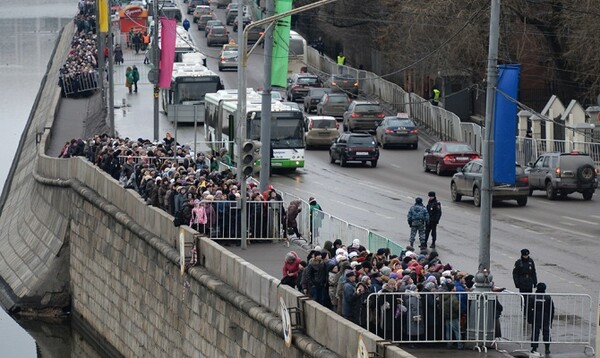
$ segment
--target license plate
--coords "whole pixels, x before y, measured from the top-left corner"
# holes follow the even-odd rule
[[[356,152],[357,155],[367,155],[370,153],[366,152]]]
[[[397,130],[396,133],[401,134],[406,134],[409,132],[406,130]]]
[[[466,161],[470,158],[466,157],[457,157],[456,159],[460,161]]]

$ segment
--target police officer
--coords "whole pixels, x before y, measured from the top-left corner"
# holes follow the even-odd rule
[[[538,345],[540,330],[542,331],[543,341],[545,344],[545,352],[546,356],[550,354],[550,330],[552,326],[552,322],[554,317],[554,305],[551,297],[545,294],[546,290],[546,284],[540,282],[537,286],[536,294],[529,297],[529,301],[528,322],[533,325],[532,336],[531,341],[532,353],[536,352]]]
[[[521,249],[521,258],[516,261],[513,270],[513,280],[516,288],[522,293],[528,294],[533,292],[533,288],[537,285],[537,276],[534,261],[529,256],[530,253],[528,249]],[[528,297],[524,297],[524,318],[527,318],[529,302]]]
[[[440,95],[441,93],[439,89],[435,88],[433,88],[432,91],[432,97],[431,102],[434,106],[438,106],[439,104]]]
[[[530,253],[528,249],[521,249],[521,258],[516,261],[513,270],[513,280],[516,287],[522,293],[532,293],[534,288],[537,284],[537,276],[534,262],[529,256]]]
[[[426,227],[425,238],[425,243],[426,245],[428,240],[430,232],[432,239],[432,243],[430,247],[432,249],[436,247],[435,245],[437,236],[437,224],[438,224],[442,214],[441,203],[437,200],[435,192],[431,191],[428,194],[429,200],[427,204],[427,209],[429,216],[429,222]]]
[[[408,224],[411,228],[411,232],[409,241],[411,246],[415,245],[414,244],[415,238],[417,232],[419,233],[420,247],[422,249],[428,248],[427,247],[425,236],[425,230],[426,226],[429,222],[429,215],[427,209],[423,204],[422,198],[418,197],[415,199],[415,203],[409,210],[407,217]]]

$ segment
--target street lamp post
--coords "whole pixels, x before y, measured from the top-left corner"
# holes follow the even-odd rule
[[[336,0],[321,0],[316,2],[279,14],[262,19],[247,25],[244,29],[243,24],[243,11],[238,11],[238,42],[239,49],[238,78],[238,97],[237,116],[238,122],[237,135],[237,172],[241,185],[241,249],[247,248],[247,234],[246,230],[247,226],[246,209],[246,179],[242,171],[242,164],[240,159],[242,152],[242,143],[247,137],[246,123],[247,119],[245,115],[246,109],[247,63],[248,59],[247,46],[247,39],[249,30],[256,27],[273,23],[282,18],[316,8],[338,1]],[[270,160],[270,154],[266,158],[261,156],[261,161]],[[263,147],[265,146],[270,147],[270,143],[263,143]],[[267,151],[261,151],[262,154]],[[270,41],[273,39],[266,39]]]

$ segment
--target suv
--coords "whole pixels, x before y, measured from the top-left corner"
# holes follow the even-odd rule
[[[294,102],[299,100],[303,100],[304,96],[308,93],[310,87],[323,87],[322,83],[318,76],[312,74],[306,73],[297,73],[292,75],[292,77],[288,79],[287,95],[288,101]]]
[[[592,158],[587,154],[577,152],[565,153],[552,152],[554,153],[545,153],[540,156],[533,165],[527,168],[529,183],[529,195],[532,195],[534,190],[545,190],[547,199],[553,200],[559,195],[564,197],[569,194],[575,192],[582,193],[584,200],[591,200],[594,192],[598,185],[597,177],[598,173],[598,169],[594,165]]]
[[[385,112],[382,106],[377,102],[353,100],[347,110],[343,115],[343,127],[344,131],[353,131],[358,129],[361,130],[375,131],[379,124],[385,118]]]
[[[379,150],[375,140],[369,133],[343,133],[338,140],[337,140],[331,145],[329,153],[330,155],[330,163],[335,163],[337,159],[342,167],[346,166],[348,161],[358,161],[364,164],[369,160],[372,168],[376,167],[379,157]]]
[[[336,139],[340,137],[340,134],[338,130],[338,124],[334,117],[328,116],[312,116],[306,118],[307,125],[306,126],[307,130],[305,134],[305,139],[306,149],[316,146],[325,146],[329,147]]]

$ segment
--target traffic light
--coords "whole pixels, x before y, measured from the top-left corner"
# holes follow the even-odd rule
[[[257,162],[260,158],[260,154],[261,142],[254,140],[251,140],[242,142],[242,154],[241,156],[242,172],[245,177],[251,176],[259,172],[260,168],[259,164]]]

